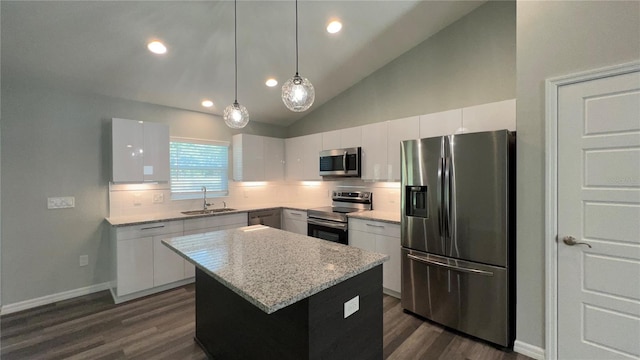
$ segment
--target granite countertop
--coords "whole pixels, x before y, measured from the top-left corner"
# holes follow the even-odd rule
[[[396,224],[401,224],[401,216],[400,212],[391,212],[385,211],[373,210],[371,211],[364,211],[353,213],[346,214],[350,218],[355,218],[359,219],[379,221]]]
[[[161,240],[164,244],[233,291],[265,312],[269,314],[330,287],[376,266],[389,259],[388,255],[379,254],[340,244],[280,230],[260,225],[178,237]]]
[[[311,208],[319,206],[316,204],[264,204],[253,206],[229,207],[235,210],[208,214],[196,215],[186,215],[178,211],[166,213],[150,214],[115,217],[106,218],[107,222],[114,227],[139,225],[153,223],[168,221],[179,220],[192,219],[241,213],[251,211],[273,209],[284,208],[305,211]]]

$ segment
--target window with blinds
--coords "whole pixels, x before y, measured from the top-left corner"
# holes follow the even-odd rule
[[[171,138],[170,145],[170,163],[171,195],[172,199],[188,199],[202,196],[202,187],[207,186],[207,196],[228,196],[228,159],[229,143],[212,141],[176,138]]]

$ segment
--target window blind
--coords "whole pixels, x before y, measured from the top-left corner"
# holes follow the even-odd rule
[[[206,186],[208,196],[223,196],[228,195],[228,143],[214,142],[208,142],[200,140],[179,139],[172,139],[170,143],[170,170],[172,198],[194,198],[202,194],[201,187]]]

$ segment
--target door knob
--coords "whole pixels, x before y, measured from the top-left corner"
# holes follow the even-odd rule
[[[589,247],[590,248],[592,248],[593,247],[589,244],[585,242],[577,242],[575,238],[572,236],[566,236],[562,239],[565,244],[570,246],[579,245],[585,245]]]

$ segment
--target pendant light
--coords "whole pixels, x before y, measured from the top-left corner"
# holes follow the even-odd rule
[[[295,112],[303,112],[312,106],[315,98],[315,91],[313,86],[308,79],[300,76],[298,72],[298,9],[297,0],[295,1],[296,19],[296,73],[292,78],[286,81],[282,87],[282,99],[287,108]]]
[[[234,38],[235,60],[235,100],[233,104],[227,106],[224,111],[223,116],[225,123],[231,128],[238,129],[243,128],[249,123],[249,114],[245,106],[238,103],[237,98],[237,24],[237,0],[234,0]]]

